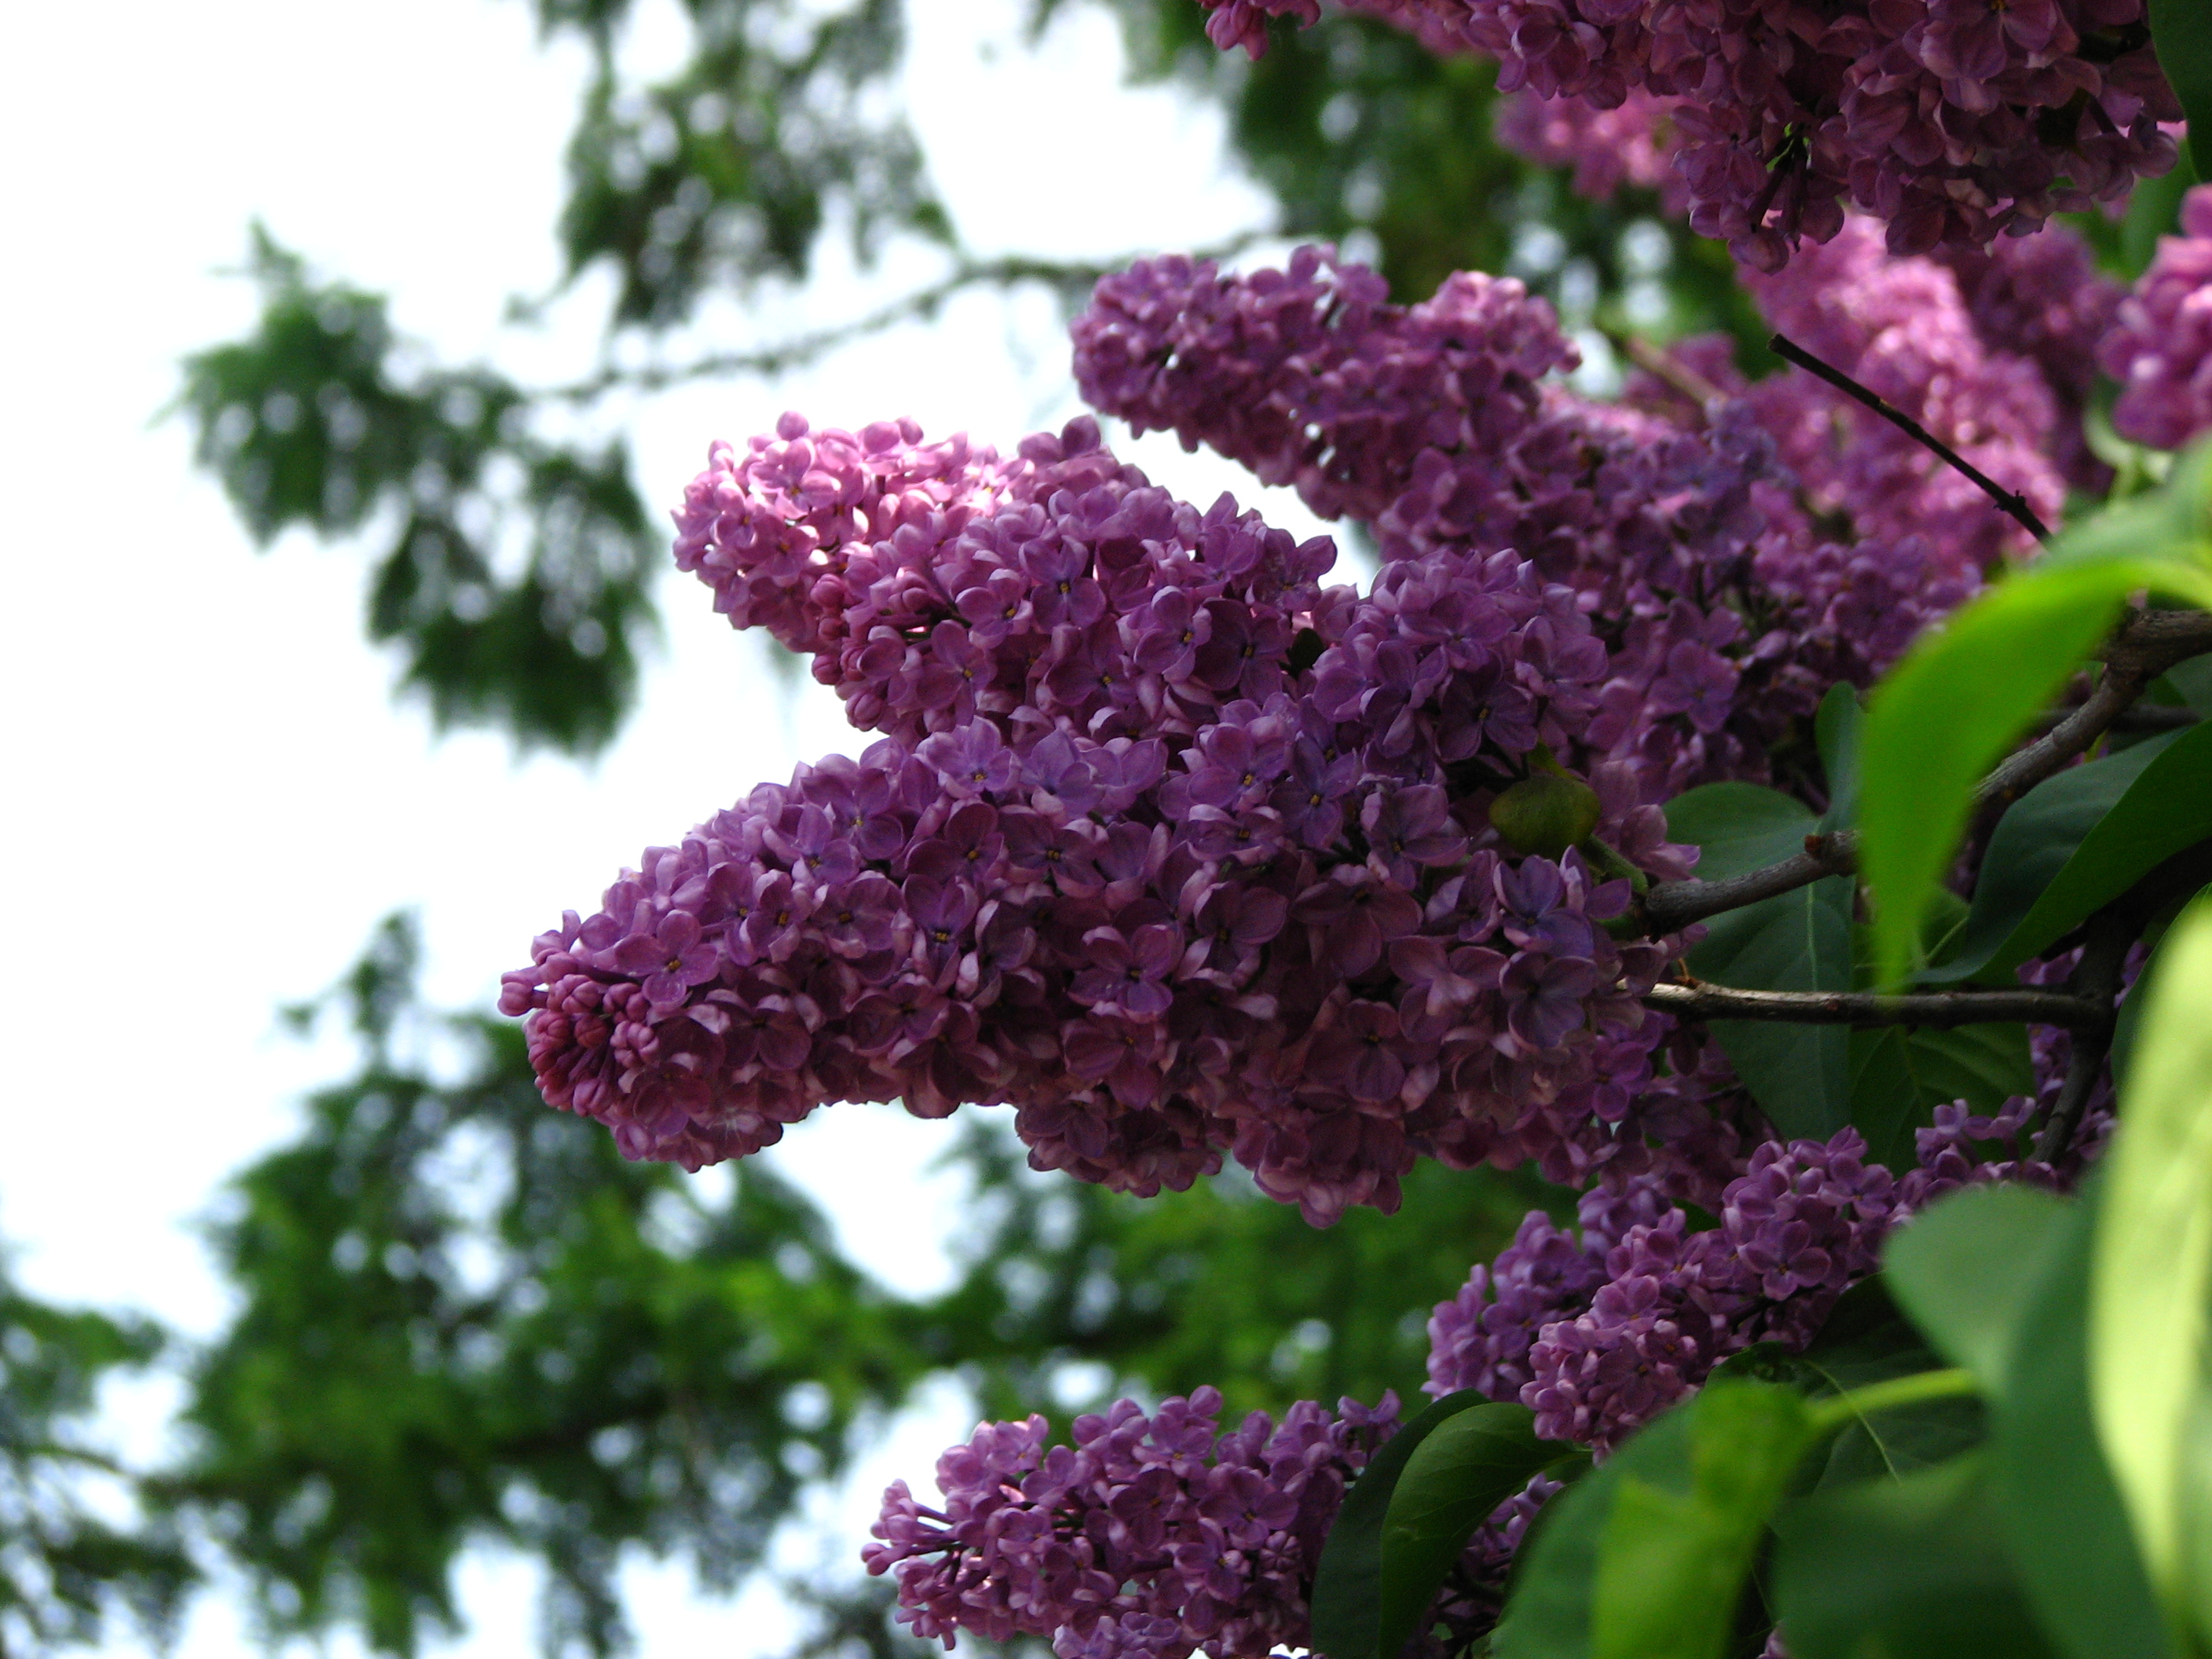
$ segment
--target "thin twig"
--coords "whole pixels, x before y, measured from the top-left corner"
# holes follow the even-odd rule
[[[2071,1030],[2094,1029],[2100,1019],[2109,1022],[2110,1012],[2087,997],[2043,989],[1937,992],[1890,995],[1865,993],[1806,993],[1745,990],[1699,982],[1695,984],[1660,983],[1643,996],[1646,1006],[1686,1018],[1849,1024],[1859,1026],[1909,1025],[1946,1028],[1979,1023],[2026,1023],[2061,1026]]]
[[[580,380],[541,389],[532,395],[544,400],[586,404],[617,390],[653,392],[694,380],[742,375],[775,375],[912,319],[931,318],[946,302],[969,289],[1036,282],[1065,289],[1094,283],[1105,276],[1127,268],[1131,258],[1100,263],[1054,261],[1021,257],[964,260],[942,279],[853,320],[763,347],[710,354],[684,363],[629,368],[610,365]],[[1249,234],[1191,257],[1204,259],[1232,258],[1258,238]]]
[[[2033,1158],[2045,1164],[2055,1161],[2073,1141],[2095,1085],[2104,1073],[2114,1032],[2114,1012],[2125,957],[2136,933],[2130,918],[2121,915],[2117,907],[2102,914],[2069,981],[2070,990],[2101,1012],[2097,1023],[2075,1029],[2067,1072],[2033,1149]]]
[[[1847,876],[1856,872],[1857,836],[1853,831],[1807,836],[1804,851],[1774,865],[1733,877],[1708,880],[1692,878],[1653,884],[1644,897],[1643,914],[1650,931],[1654,934],[1674,932],[1699,921],[1788,892],[1827,876]]]
[[[2049,732],[2006,760],[1986,777],[1975,793],[1977,811],[1999,811],[2094,745],[2148,684],[2177,663],[2212,650],[2212,613],[2157,610],[2130,614],[2102,650],[2107,670],[2083,704],[2065,713]],[[1856,835],[1846,831],[1808,839],[1807,851],[1762,869],[1715,881],[1689,879],[1653,884],[1640,902],[1646,931],[1656,935],[1799,888],[1826,876],[1856,872]]]
[[[1607,330],[1606,340],[1639,368],[1697,407],[1702,413],[1717,402],[1725,401],[1729,393],[1663,348],[1641,337]]]
[[[1983,490],[1996,505],[2040,541],[2047,540],[2051,533],[2021,495],[2008,490],[1911,417],[1848,375],[1777,332],[1769,342],[1770,349],[1784,359],[1808,371],[1902,430]]]

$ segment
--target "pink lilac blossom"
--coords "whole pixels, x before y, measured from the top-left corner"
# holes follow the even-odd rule
[[[1764,270],[1779,269],[1802,241],[1823,242],[1840,230],[1847,206],[1880,219],[1893,252],[1919,254],[1939,246],[1976,246],[2040,227],[2054,213],[2124,198],[2138,177],[2160,175],[2174,163],[2175,141],[2160,125],[2180,119],[2180,109],[2150,47],[2142,0],[2039,0],[1999,11],[1965,0],[1919,6],[1788,13],[1738,0],[1717,6],[1665,0],[1359,0],[1354,9],[1401,24],[1437,52],[1474,50],[1500,60],[1499,88],[1613,110],[1632,95],[1678,100],[1674,118],[1693,229],[1729,241],[1741,260]],[[1265,33],[1246,23],[1217,30],[1216,43],[1260,51]],[[1249,15],[1249,0],[1201,0],[1217,17]]]
[[[864,1559],[871,1573],[896,1575],[900,1621],[951,1648],[958,1631],[1002,1643],[1022,1634],[1048,1638],[1059,1659],[1183,1659],[1200,1648],[1213,1659],[1255,1659],[1308,1642],[1306,1598],[1322,1543],[1350,1480],[1397,1425],[1395,1395],[1370,1411],[1347,1399],[1334,1415],[1310,1401],[1294,1405],[1279,1425],[1261,1412],[1227,1432],[1217,1432],[1220,1395],[1205,1388],[1147,1414],[1131,1401],[1074,1422],[1071,1445],[1047,1447],[1045,1419],[984,1425],[938,1462],[939,1507],[921,1504],[902,1480],[889,1488]]]
[[[2124,437],[2154,447],[2175,450],[2212,426],[2212,186],[2198,185],[2185,194],[2182,208],[2182,234],[2161,238],[2153,263],[2119,305],[2117,325],[2103,343],[2101,365],[2123,387],[2112,413],[2113,426]]]
[[[1759,1340],[1808,1341],[1844,1288],[1875,1269],[1879,1243],[1898,1215],[1895,1185],[1887,1170],[1863,1162],[1864,1142],[1848,1128],[1828,1142],[1764,1143],[1713,1201],[1718,1227],[1694,1232],[1664,1173],[1601,1182],[1581,1199],[1579,1241],[1538,1211],[1526,1218],[1514,1243],[1492,1265],[1478,1266],[1455,1300],[1439,1305],[1430,1322],[1429,1393],[1470,1388],[1532,1407],[1539,1436],[1607,1448],[1698,1387],[1717,1362]]]
[[[1676,352],[1728,394],[1703,408],[1646,386],[1620,406],[1580,398],[1550,377],[1577,361],[1548,307],[1512,282],[1456,276],[1424,305],[1390,306],[1372,275],[1322,250],[1302,250],[1286,270],[1235,277],[1182,258],[1147,262],[1104,281],[1073,331],[1079,383],[1094,406],[1236,458],[1269,482],[1294,483],[1317,512],[1369,519],[1386,561],[1429,559],[1445,549],[1516,550],[1606,623],[1612,654],[1584,758],[1628,762],[1652,800],[1712,778],[1762,776],[1766,750],[1838,679],[1869,684],[1922,627],[1968,595],[2018,532],[1978,490],[1809,376],[1788,375],[1747,390],[1723,353],[1694,343]],[[1765,282],[1760,297],[1848,371],[1861,372],[2051,515],[2063,489],[2057,465],[2039,449],[2057,420],[2051,392],[2033,363],[1983,343],[1948,271],[1926,260],[1887,258],[1863,222],[1799,266],[1856,283],[1856,297],[1832,306],[1796,270]]]
[[[897,1100],[927,1117],[969,1103],[1010,1103],[1034,1164],[1143,1194],[1187,1184],[1232,1153],[1271,1194],[1324,1223],[1353,1203],[1391,1207],[1413,1158],[1538,1164],[1560,1181],[1641,1154],[1645,1117],[1680,1111],[1652,1069],[1666,1024],[1639,1005],[1674,947],[1609,937],[1629,884],[1595,875],[1579,852],[1522,858],[1499,842],[1487,809],[1538,744],[1575,754],[1607,660],[1574,595],[1507,552],[1395,560],[1365,598],[1318,586],[1328,544],[1298,545],[1224,501],[1200,514],[1112,460],[1088,422],[1024,445],[1022,461],[919,459],[915,436],[811,434],[790,419],[742,460],[723,447],[687,502],[685,553],[733,614],[817,647],[817,671],[892,737],[754,793],[620,879],[589,920],[571,913],[503,985],[549,1102],[607,1121],[626,1154],[698,1164],[753,1152],[824,1102]],[[1655,876],[1688,869],[1624,767],[1591,767],[1607,845]]]

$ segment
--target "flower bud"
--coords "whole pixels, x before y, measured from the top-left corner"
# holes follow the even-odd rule
[[[1601,816],[1599,798],[1587,784],[1558,773],[1538,771],[1498,794],[1489,808],[1490,821],[1510,847],[1521,854],[1557,858],[1593,833]]]

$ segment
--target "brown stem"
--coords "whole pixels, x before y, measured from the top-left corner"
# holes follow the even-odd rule
[[[2031,1023],[2084,1030],[2110,1019],[2110,1011],[2087,997],[2042,989],[1936,992],[1889,996],[1867,993],[1807,993],[1745,990],[1702,983],[1660,983],[1643,996],[1646,1006],[1684,1018],[1728,1019],[1869,1026],[1907,1025],[1946,1028],[1979,1023]]]
[[[1674,932],[1692,923],[1792,890],[1827,876],[1843,876],[1856,873],[1857,840],[1855,831],[1839,831],[1823,836],[1807,836],[1804,851],[1778,863],[1740,875],[1708,881],[1693,878],[1653,884],[1645,896],[1642,911],[1650,932],[1655,934]]]
[[[1770,349],[1784,359],[1808,371],[1902,430],[1983,490],[1996,505],[2040,541],[2048,539],[2049,531],[2021,494],[2006,489],[1913,419],[1845,374],[1777,332],[1769,342]]]
[[[2102,650],[2106,671],[2081,705],[2065,713],[2050,731],[2004,761],[1985,778],[1975,793],[1977,815],[1997,812],[2091,747],[2153,680],[2179,661],[2212,650],[2212,613],[2175,611],[2131,612]],[[1711,882],[1694,878],[1654,884],[1642,901],[1641,912],[1648,932],[1656,935],[1801,887],[1825,876],[1850,874],[1856,872],[1856,836],[1850,831],[1808,837],[1806,851],[1760,870]]]

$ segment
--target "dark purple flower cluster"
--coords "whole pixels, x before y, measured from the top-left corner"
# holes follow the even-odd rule
[[[1200,1648],[1214,1659],[1255,1659],[1308,1642],[1306,1598],[1322,1543],[1350,1479],[1397,1425],[1395,1395],[1372,1411],[1345,1400],[1334,1416],[1310,1401],[1293,1406],[1279,1425],[1259,1412],[1227,1433],[1217,1433],[1219,1395],[1206,1389],[1169,1401],[1149,1417],[1133,1401],[1075,1420],[1072,1445],[1047,1447],[1045,1419],[981,1425],[968,1444],[948,1450],[937,1464],[942,1508],[921,1504],[902,1480],[890,1487],[864,1559],[871,1573],[896,1573],[901,1621],[951,1647],[961,1630],[1000,1643],[1023,1634],[1049,1638],[1058,1659],[1183,1659]]]
[[[1473,1387],[1500,1400],[1517,1400],[1536,1411],[1538,1434],[1607,1448],[1698,1386],[1716,1363],[1760,1340],[1802,1345],[1819,1329],[1837,1295],[1876,1267],[1879,1242],[1904,1212],[1889,1170],[1863,1163],[1864,1141],[1848,1128],[1828,1142],[1764,1143],[1713,1203],[1718,1227],[1694,1232],[1668,1171],[1600,1184],[1581,1200],[1579,1241],[1534,1212],[1494,1265],[1476,1267],[1467,1285],[1431,1319],[1430,1394]]]
[[[1672,115],[1694,229],[1728,240],[1741,260],[1764,270],[1778,269],[1802,238],[1823,242],[1841,229],[1847,205],[1881,220],[1893,251],[1916,254],[1945,244],[1971,247],[2042,225],[2053,213],[2124,198],[2139,177],[2160,174],[2174,163],[2175,142],[2160,124],[2180,119],[2180,109],[2149,46],[2142,0],[2038,0],[1995,9],[1976,0],[1938,0],[1926,5],[1781,10],[1741,0],[1358,0],[1355,9],[1401,24],[1436,51],[1474,50],[1500,60],[1499,87],[1610,111],[1635,94],[1677,100]],[[1260,49],[1265,33],[1250,25],[1216,32],[1217,43]]]
[[[1251,469],[1264,483],[1293,485],[1321,515],[1376,520],[1408,486],[1414,459],[1430,449],[1481,455],[1510,450],[1542,415],[1541,379],[1580,360],[1559,331],[1553,308],[1516,281],[1463,272],[1449,276],[1433,298],[1408,308],[1389,304],[1383,280],[1367,267],[1340,262],[1329,248],[1300,247],[1285,269],[1225,276],[1212,262],[1166,255],[1103,279],[1073,329],[1078,387],[1091,407],[1123,416],[1138,431],[1173,430],[1188,450],[1203,444]]]
[[[831,538],[803,517],[842,489],[871,513],[862,483],[825,485],[806,506],[787,482],[889,450],[787,424],[740,489],[727,449],[692,495],[689,556],[741,611],[758,604],[789,636],[822,641],[817,665],[859,677],[848,702],[898,735],[754,793],[623,878],[588,921],[571,913],[506,982],[501,1006],[526,1015],[532,1060],[550,1102],[606,1121],[629,1155],[698,1164],[751,1153],[824,1102],[896,1099],[931,1117],[965,1103],[1012,1104],[1034,1164],[1140,1193],[1186,1185],[1232,1152],[1270,1193],[1325,1222],[1352,1203],[1390,1206],[1414,1157],[1540,1163],[1568,1180],[1642,1142],[1634,1114],[1665,1024],[1639,1005],[1671,948],[1607,935],[1631,893],[1571,848],[1520,856],[1490,823],[1490,808],[1545,750],[1573,753],[1595,713],[1607,659],[1574,596],[1510,555],[1446,550],[1394,562],[1367,597],[1316,586],[1328,544],[1297,547],[1226,501],[1201,515],[1112,462],[1087,422],[1024,447],[1030,478],[1081,477],[1039,503],[1009,485],[997,508],[884,507],[890,539]],[[1606,846],[1655,875],[1687,868],[1623,768],[1591,772]]]
[[[2162,238],[2154,260],[2118,308],[2118,324],[2103,343],[2102,367],[2123,385],[2112,419],[2120,434],[2153,447],[2175,449],[2212,426],[2212,185],[2197,185],[2185,196],[2182,210],[2183,235]]]
[[[1270,482],[1294,483],[1316,511],[1370,519],[1386,561],[1435,559],[1444,550],[1516,550],[1607,623],[1611,656],[1581,761],[1626,760],[1653,800],[1714,777],[1762,775],[1765,749],[1838,678],[1869,684],[1921,628],[1975,590],[1988,563],[2019,534],[1982,495],[1895,431],[1806,375],[1781,376],[1747,392],[1723,356],[1680,354],[1729,395],[1700,404],[1669,394],[1608,405],[1578,397],[1545,376],[1577,361],[1548,307],[1513,283],[1456,276],[1425,305],[1390,306],[1372,274],[1305,249],[1285,271],[1235,277],[1182,258],[1147,262],[1104,281],[1074,331],[1079,382],[1094,405],[1237,458]],[[1890,259],[1859,220],[1848,233],[1760,288],[1774,313],[2054,516],[2063,492],[2057,465],[2045,455],[2057,417],[2044,377],[2027,358],[1990,349],[1975,331],[1950,272],[1924,259]]]

